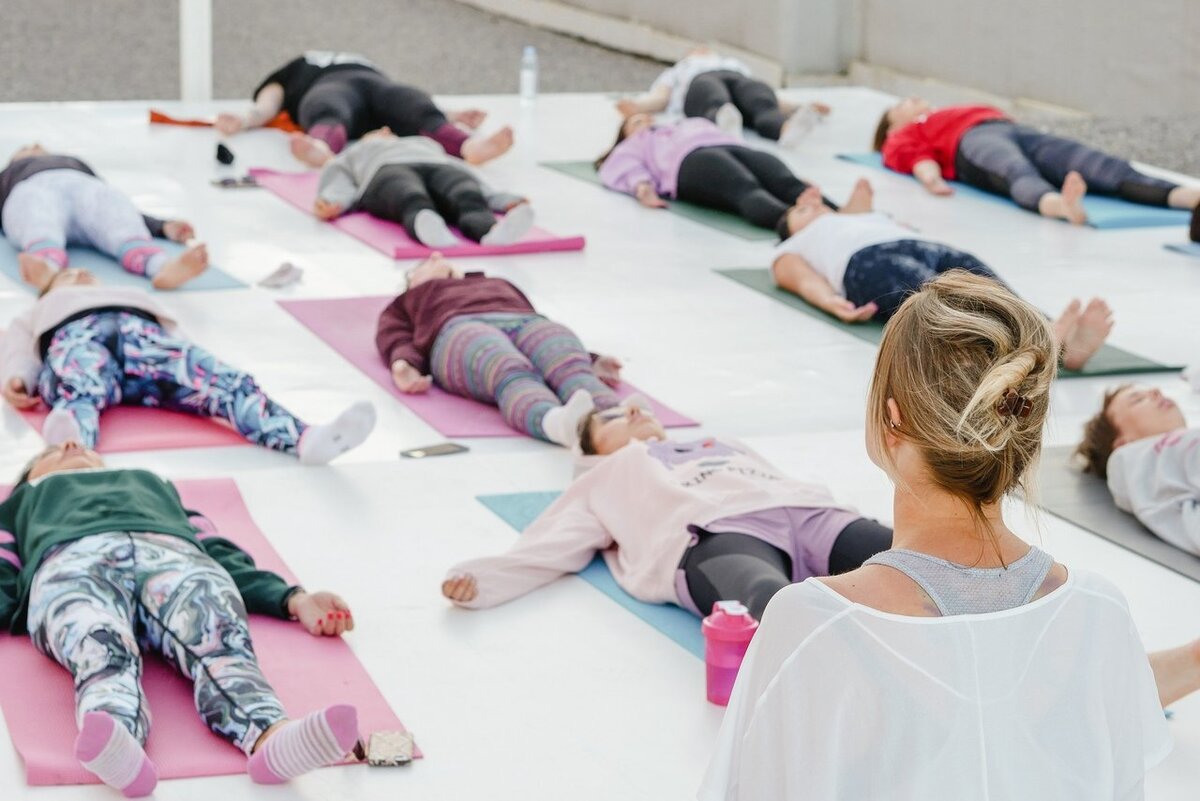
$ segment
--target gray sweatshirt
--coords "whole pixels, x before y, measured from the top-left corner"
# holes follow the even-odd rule
[[[1187,552],[1200,555],[1200,429],[1181,429],[1159,437],[1149,437],[1122,446],[1113,452],[1107,466],[1109,488],[1118,507],[1133,514],[1158,537]]]
[[[479,182],[490,208],[494,211],[502,211],[522,200],[521,196],[492,190],[465,162],[447,155],[440,145],[431,139],[422,136],[362,139],[347,148],[323,167],[317,192],[320,198],[349,210],[358,202],[374,177],[383,166],[398,164],[440,164],[451,165],[468,173]]]

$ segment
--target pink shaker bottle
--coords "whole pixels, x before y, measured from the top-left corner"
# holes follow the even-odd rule
[[[727,705],[741,664],[758,624],[743,604],[737,601],[719,601],[714,604],[713,613],[702,620],[702,630],[705,641],[705,656],[707,675],[707,697],[710,702],[723,706]]]

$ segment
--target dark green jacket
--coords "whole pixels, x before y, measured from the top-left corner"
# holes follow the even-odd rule
[[[256,569],[253,559],[229,540],[203,534],[190,520],[199,514],[185,509],[173,484],[146,470],[100,470],[49,474],[35,484],[21,484],[0,506],[0,626],[17,634],[25,632],[28,595],[32,580],[46,553],[52,548],[96,534],[108,532],[146,532],[176,536],[197,545],[225,569],[237,585],[249,612],[287,618],[286,602],[293,589],[277,574]]]

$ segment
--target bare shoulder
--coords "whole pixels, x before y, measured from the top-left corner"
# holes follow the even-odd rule
[[[1065,566],[1056,562],[1053,565],[1035,596],[1033,600],[1043,597],[1063,586],[1066,582],[1068,577],[1068,572]]]
[[[844,574],[816,579],[850,602],[888,613],[920,617],[938,617],[940,613],[933,601],[916,583],[899,571],[885,565],[867,565]]]

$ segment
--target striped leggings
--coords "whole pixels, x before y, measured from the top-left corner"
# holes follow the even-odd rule
[[[547,412],[559,406],[578,390],[583,389],[592,395],[596,408],[605,409],[619,404],[617,397],[595,374],[589,354],[571,330],[542,316],[496,313],[456,317],[447,322],[435,340],[431,354],[431,374],[440,387],[455,394],[498,406],[506,422],[513,428],[536,438],[547,440],[540,422]]]

